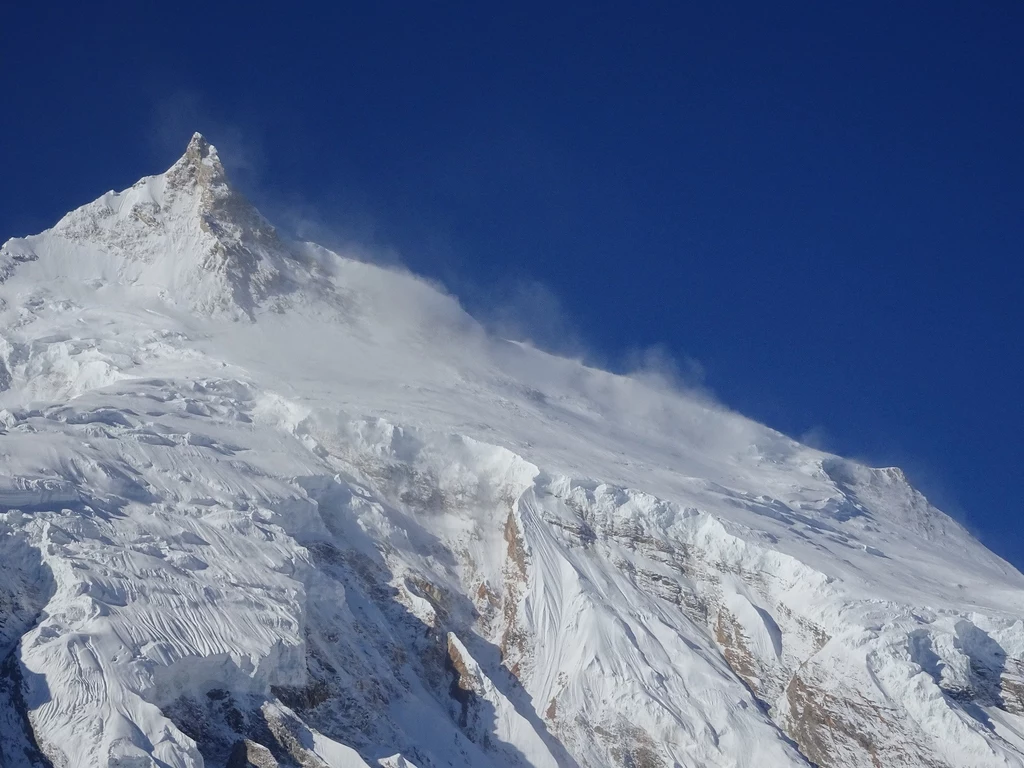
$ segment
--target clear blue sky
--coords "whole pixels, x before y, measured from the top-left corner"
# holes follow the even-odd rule
[[[240,183],[286,227],[317,220],[328,231],[398,252],[411,269],[444,280],[476,312],[510,301],[550,343],[574,328],[592,357],[620,364],[633,350],[660,343],[675,357],[700,360],[709,386],[726,404],[779,429],[876,464],[898,463],[938,502],[960,515],[996,551],[1024,566],[1022,350],[1024,263],[1024,3],[1007,2],[713,3],[509,5],[432,3],[328,4],[50,4],[37,13],[21,2],[5,8],[0,30],[0,238],[42,230],[72,207],[170,164],[196,128],[218,144]]]

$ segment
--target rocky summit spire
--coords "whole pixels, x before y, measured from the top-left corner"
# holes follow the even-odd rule
[[[282,295],[290,282],[283,276],[291,270],[289,253],[278,238],[274,228],[241,193],[230,185],[216,148],[199,132],[193,134],[184,154],[164,175],[166,183],[162,205],[173,207],[182,203],[196,215],[200,229],[207,237],[207,247],[198,251],[198,274],[216,277],[224,291],[205,296],[200,304],[205,308],[239,310],[250,319],[254,319],[255,308],[271,295]]]
[[[227,177],[216,148],[201,133],[195,132],[188,144],[185,153],[167,172],[166,177],[174,186],[184,186],[190,183],[196,183],[208,190],[227,185]]]
[[[207,151],[212,148],[207,139],[199,132],[195,132],[191,138],[188,146],[186,152],[194,151],[203,152]]]

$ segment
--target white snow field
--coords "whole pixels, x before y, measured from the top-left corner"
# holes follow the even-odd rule
[[[452,298],[422,279],[285,239],[228,184],[214,148],[197,134],[172,169],[80,208],[40,235],[7,241],[0,255],[0,767],[195,768],[199,766],[405,766],[862,767],[1024,767],[1024,578],[916,492],[898,469],[871,469],[805,446],[705,400],[489,336]]]

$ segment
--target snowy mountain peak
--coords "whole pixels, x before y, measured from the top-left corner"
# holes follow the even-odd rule
[[[816,450],[704,400],[492,337],[448,296],[423,280],[310,245],[287,243],[229,182],[214,147],[197,133],[172,168],[72,211],[46,233],[8,241],[0,250],[0,762],[6,768],[204,768],[208,766],[326,767],[803,768],[1024,768],[1024,578],[916,492],[899,469],[872,469]]]
[[[197,185],[203,189],[211,191],[215,188],[227,187],[227,176],[216,149],[201,133],[195,132],[192,137],[182,157],[167,171],[166,176],[170,182],[180,187],[186,186],[191,183]]]
[[[134,301],[158,301],[194,312],[253,320],[258,308],[268,303],[277,307],[299,283],[313,279],[278,236],[274,227],[230,184],[215,147],[197,132],[191,139],[183,156],[162,175],[146,177],[122,192],[111,192],[63,217],[52,229],[36,236],[8,241],[0,252],[0,277],[12,275],[18,263],[34,262],[34,269],[20,270],[28,280],[53,279],[68,284],[68,290],[79,294],[85,285],[104,290],[131,289],[124,297]]]

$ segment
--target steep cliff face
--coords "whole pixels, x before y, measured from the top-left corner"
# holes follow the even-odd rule
[[[806,447],[709,402],[490,337],[452,299],[420,279],[285,239],[228,183],[214,148],[198,135],[172,169],[71,212],[47,233],[9,241],[0,250],[0,654],[1,766],[665,766],[1024,766],[1024,578],[913,490],[898,469],[871,469]]]

